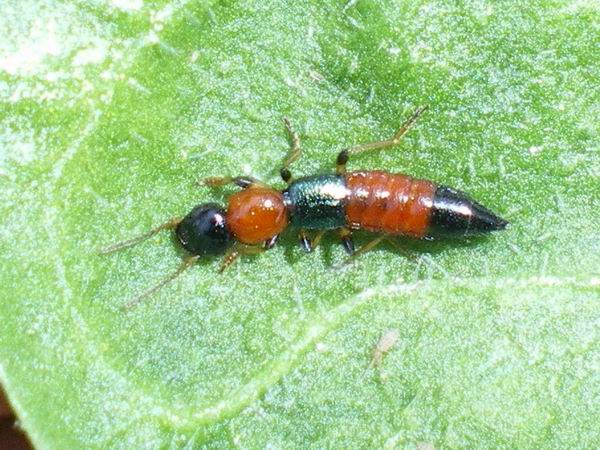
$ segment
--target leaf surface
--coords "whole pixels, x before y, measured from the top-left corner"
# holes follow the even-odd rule
[[[123,0],[82,2],[9,0],[0,19],[0,209],[3,218],[0,239],[0,377],[28,435],[38,448],[354,447],[592,447],[600,441],[599,325],[600,321],[600,162],[599,7],[593,1],[487,2],[472,1],[216,2]],[[224,201],[231,191],[199,188],[194,181],[209,176],[246,174],[281,187],[277,172],[289,145],[280,119],[287,115],[300,133],[304,152],[293,168],[294,176],[331,171],[338,151],[350,145],[386,137],[420,103],[431,108],[397,148],[353,158],[349,167],[404,172],[463,189],[512,222],[510,230],[470,242],[416,242],[400,239],[398,243],[419,257],[413,262],[386,244],[340,269],[345,254],[332,233],[313,255],[302,254],[291,231],[273,251],[240,262],[219,277],[217,259],[204,261],[128,313],[121,306],[176,268],[182,253],[167,233],[111,256],[96,255],[98,248],[143,232],[206,201]],[[398,339],[377,368],[370,363],[376,342],[389,330],[397,330]],[[356,241],[365,244],[370,236],[359,233]]]

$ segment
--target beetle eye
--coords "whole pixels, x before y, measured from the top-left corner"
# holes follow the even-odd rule
[[[219,205],[212,203],[197,205],[190,213],[186,215],[176,228],[176,235],[184,249],[192,254],[201,256],[223,254],[229,245],[231,240],[231,235],[226,225],[226,213]]]

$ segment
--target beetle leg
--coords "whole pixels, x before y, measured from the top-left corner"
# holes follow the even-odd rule
[[[300,157],[301,153],[300,139],[298,133],[294,131],[294,130],[289,120],[284,116],[283,121],[285,126],[288,132],[290,140],[290,149],[282,165],[280,172],[281,177],[285,182],[289,184],[292,179],[292,175],[288,167],[293,163]]]
[[[298,236],[301,247],[307,252],[311,253],[313,248],[311,239],[308,237],[305,230],[300,230],[299,234]]]
[[[386,234],[381,234],[357,250],[350,256],[344,261],[343,265],[351,264],[355,259],[373,249],[389,236]]]
[[[341,228],[339,232],[342,244],[346,252],[351,256],[355,253],[355,247],[352,236],[352,232],[347,228]]]
[[[265,187],[264,183],[263,183],[256,179],[248,176],[238,176],[234,177],[209,177],[198,181],[197,184],[201,186],[218,187],[224,186],[228,184],[234,184],[243,189],[254,187]]]
[[[358,145],[343,150],[337,155],[336,166],[336,172],[343,175],[346,171],[346,165],[350,156],[364,151],[381,149],[391,147],[397,145],[402,137],[414,124],[418,118],[428,107],[427,105],[417,108],[413,114],[405,121],[394,135],[394,136],[386,140],[371,142]]]
[[[388,235],[386,237],[386,241],[394,246],[396,250],[402,254],[404,256],[416,262],[418,258],[412,253],[403,248],[396,240],[394,240],[392,236]]]
[[[319,244],[326,231],[327,230],[321,230],[317,233],[313,239],[308,237],[305,230],[300,230],[299,235],[299,241],[302,248],[307,252],[312,252]]]
[[[265,241],[265,245],[264,246],[265,250],[269,250],[269,249],[273,248],[279,239],[280,235],[278,234],[274,236]]]
[[[236,242],[232,247],[228,249],[222,261],[221,265],[219,269],[219,273],[223,273],[235,260],[241,256],[246,255],[254,255],[262,253],[266,250],[264,247],[248,245]]]
[[[319,230],[315,236],[312,241],[312,247],[313,251],[319,244],[327,230]]]

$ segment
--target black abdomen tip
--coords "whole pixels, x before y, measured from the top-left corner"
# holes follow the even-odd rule
[[[439,186],[434,196],[432,211],[430,222],[430,235],[435,236],[468,236],[495,231],[502,230],[507,227],[508,222],[480,204],[470,199],[468,195],[464,193],[445,186]]]

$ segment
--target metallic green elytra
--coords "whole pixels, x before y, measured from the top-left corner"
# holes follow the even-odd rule
[[[284,201],[289,210],[291,224],[302,229],[337,229],[345,226],[345,206],[347,195],[347,190],[345,179],[342,175],[318,175],[307,177],[299,178],[291,182],[287,189],[283,191]]]

